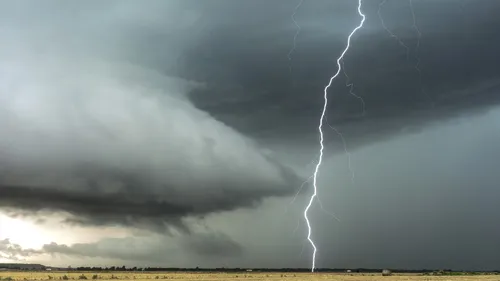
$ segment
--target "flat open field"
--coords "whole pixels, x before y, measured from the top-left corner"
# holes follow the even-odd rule
[[[346,274],[324,273],[252,273],[253,272],[245,273],[179,273],[167,272],[145,273],[129,272],[105,273],[81,272],[73,272],[69,273],[61,272],[0,272],[0,278],[2,281],[49,280],[87,280],[116,280],[135,280],[139,281],[144,280],[204,280],[208,281],[227,280],[231,281],[240,280],[264,281],[293,280],[318,280],[355,281],[368,281],[383,280],[394,281],[411,280],[409,281],[430,280],[443,281],[447,280],[466,281],[470,280],[493,281],[500,281],[500,276],[490,275],[460,276],[430,276],[408,275],[397,275],[384,277],[379,274]]]

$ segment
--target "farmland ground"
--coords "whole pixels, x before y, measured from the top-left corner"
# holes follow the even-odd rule
[[[397,281],[422,281],[426,280],[445,281],[467,281],[471,280],[490,281],[500,281],[500,276],[496,275],[451,276],[428,276],[404,274],[384,277],[379,274],[349,274],[327,273],[265,273],[254,272],[238,273],[217,273],[183,272],[179,273],[171,272],[150,272],[146,273],[128,272],[103,273],[93,272],[21,272],[0,272],[0,280],[5,281],[11,281],[48,280],[56,281],[63,280],[76,280],[80,281],[85,280],[95,280],[99,281],[103,280],[142,281],[167,280],[180,280],[193,281],[197,280],[210,281],[241,281],[245,280],[254,281],[266,281],[307,280],[322,281],[326,280],[341,281],[374,281],[378,280]]]

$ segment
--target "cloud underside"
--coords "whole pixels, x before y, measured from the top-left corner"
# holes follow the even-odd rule
[[[500,44],[498,26],[500,20],[484,16],[486,10],[499,6],[497,2],[491,1],[480,5],[468,4],[466,13],[451,1],[433,2],[415,1],[415,11],[421,38],[414,29],[407,1],[384,4],[382,13],[388,27],[408,48],[404,47],[382,27],[377,13],[378,5],[366,2],[363,10],[367,16],[366,25],[353,36],[349,50],[342,61],[343,70],[329,89],[327,118],[329,123],[344,133],[351,149],[417,130],[444,120],[485,112],[500,103],[500,86],[497,63]],[[259,40],[267,35],[245,33],[224,29],[204,41],[203,48],[192,51],[185,67],[187,77],[201,77],[208,74],[212,82],[209,87],[195,90],[191,97],[196,105],[224,122],[248,135],[264,140],[285,138],[292,142],[308,143],[317,141],[317,127],[323,103],[323,89],[337,69],[335,61],[345,47],[349,28],[354,28],[360,20],[354,2],[350,8],[332,5],[351,15],[341,33],[336,29],[339,19],[335,17],[321,19],[322,24],[309,26],[316,5],[305,5],[300,11],[299,23],[303,24],[291,61],[286,56],[292,45],[293,33],[273,34],[273,47],[265,47],[269,41]],[[245,49],[248,36],[252,36],[254,49],[248,49],[243,56],[234,50]],[[233,38],[230,44],[222,44],[216,40],[223,36]],[[333,133],[327,142],[337,135]]]
[[[38,249],[32,249],[24,248],[8,239],[0,240],[0,257],[14,261],[22,261],[47,255],[64,257],[81,258],[101,258],[111,260],[116,260],[136,262],[162,262],[179,255],[194,258],[208,258],[212,257],[223,258],[233,258],[244,254],[244,248],[230,237],[225,234],[218,232],[205,232],[203,233],[194,233],[180,237],[171,238],[164,236],[155,235],[144,237],[104,238],[96,242],[88,243],[78,243],[69,245],[53,242],[42,246]]]
[[[191,217],[200,218],[210,214],[242,208],[253,208],[263,199],[267,197],[290,195],[291,189],[283,187],[261,189],[249,187],[240,191],[220,189],[220,194],[211,197],[207,195],[200,199],[186,192],[171,196],[167,195],[168,190],[167,186],[160,196],[154,196],[145,192],[143,187],[131,192],[120,192],[105,194],[93,191],[84,192],[65,190],[61,188],[10,186],[0,186],[0,206],[11,215],[26,215],[54,213],[59,213],[65,217],[65,222],[72,224],[89,225],[106,225],[141,226],[160,232],[168,231],[172,227],[185,233],[190,232],[189,226],[185,224],[183,219]],[[210,189],[217,190],[217,186]]]
[[[7,82],[0,93],[0,127],[0,208],[19,213],[59,212],[68,215],[67,222],[92,225],[115,224],[131,226],[146,226],[162,232],[173,226],[189,233],[183,219],[189,217],[202,217],[209,214],[243,208],[254,207],[266,197],[291,195],[301,183],[300,177],[293,171],[266,153],[253,141],[196,108],[185,97],[185,91],[193,86],[189,82],[173,79],[136,65],[115,63],[105,60],[79,60],[70,56],[41,56],[22,48],[14,51],[16,60],[6,56],[0,70]],[[62,82],[58,80],[70,68],[75,71]]]

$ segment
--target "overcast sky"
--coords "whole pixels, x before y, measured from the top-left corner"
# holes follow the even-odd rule
[[[345,47],[348,34],[360,21],[355,0],[306,0],[295,10],[300,1],[235,0],[65,1],[0,1],[0,251],[0,261],[29,261],[52,265],[226,267],[310,267],[312,250],[307,243],[302,211],[311,193],[310,182],[293,198],[313,170],[319,148],[317,126],[323,104],[323,88],[337,69],[336,60]],[[319,247],[317,267],[354,267],[498,269],[500,225],[494,224],[499,213],[500,117],[500,54],[499,0],[391,0],[364,0],[362,10],[366,15],[365,25],[353,36],[351,48],[343,60],[344,70],[330,87],[325,138],[325,157],[318,178],[319,203],[311,211],[313,237]]]

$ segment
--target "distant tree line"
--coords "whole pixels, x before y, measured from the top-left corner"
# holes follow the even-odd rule
[[[310,272],[310,268],[227,268],[223,267],[217,268],[202,268],[198,267],[192,268],[166,267],[131,267],[121,266],[99,267],[70,267],[65,268],[57,267],[49,267],[38,264],[14,264],[0,263],[0,270],[10,270],[33,271],[47,270],[66,271],[104,272],[191,272],[249,272],[247,271],[258,272]],[[487,274],[495,274],[500,275],[500,271],[466,271],[446,269],[437,270],[435,269],[421,269],[417,270],[401,269],[389,269],[393,273],[408,273],[430,275],[464,275]],[[380,273],[383,269],[371,268],[316,268],[315,272],[334,273]]]
[[[137,272],[245,272],[249,271],[256,272],[310,272],[311,268],[223,268],[225,267],[217,268],[202,268],[198,267],[194,268],[164,267],[140,267],[113,266],[109,267],[79,267],[73,268],[69,267],[70,270],[98,272],[110,272],[117,271],[124,272],[128,271]],[[418,273],[428,275],[464,275],[483,274],[487,273],[492,274],[500,274],[500,271],[484,271],[480,272],[464,271],[456,271],[449,269],[442,270],[428,269],[420,269],[416,270],[404,269],[391,269],[391,272],[396,273],[412,273],[416,274]],[[380,273],[384,269],[368,268],[359,268],[355,269],[341,268],[316,268],[314,272],[333,273],[343,273],[347,272],[354,273]]]

